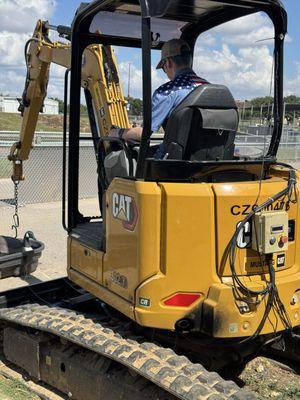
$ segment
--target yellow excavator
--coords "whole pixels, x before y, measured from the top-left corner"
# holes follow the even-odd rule
[[[24,123],[32,123],[33,133],[36,116],[42,105],[50,62],[58,62],[60,53],[71,76],[69,90],[67,73],[65,81],[65,111],[64,144],[68,160],[68,181],[64,180],[63,194],[67,193],[67,206],[63,204],[63,222],[68,234],[68,278],[7,292],[0,296],[0,318],[3,325],[3,347],[6,357],[40,379],[77,398],[168,399],[252,399],[255,395],[237,387],[232,381],[226,381],[216,372],[241,367],[262,350],[273,348],[281,355],[299,360],[300,291],[298,173],[292,166],[276,161],[283,125],[283,51],[287,25],[286,11],[279,0],[197,0],[193,1],[167,0],[98,0],[83,5],[76,15],[69,33],[71,45],[51,44],[47,39],[47,24],[39,22],[27,55],[34,53],[38,72],[46,69],[37,87],[29,71],[23,103]],[[166,124],[163,141],[166,151],[165,159],[155,159],[151,138],[151,54],[171,38],[182,37],[193,50],[198,35],[226,22],[259,12],[268,15],[274,25],[274,123],[269,143],[258,157],[237,157],[234,152],[234,142],[238,127],[238,109],[229,89],[222,85],[200,85],[171,114]],[[108,135],[111,126],[128,127],[128,120],[111,45],[141,48],[143,74],[143,131],[140,143],[130,143]],[[80,127],[80,102],[82,86],[85,91],[98,167],[94,179],[99,182],[99,207],[102,217],[92,218],[81,214],[78,201],[79,185]],[[18,165],[29,155],[32,137],[25,134],[11,152],[16,180],[23,179]],[[68,137],[67,132],[67,101],[70,105]],[[38,91],[30,94],[30,85]],[[19,349],[26,348],[26,357]],[[27,149],[24,157],[23,142]]]

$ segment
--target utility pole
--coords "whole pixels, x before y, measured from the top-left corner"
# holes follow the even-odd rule
[[[131,64],[129,61],[128,66],[128,96],[127,96],[129,100],[130,94],[130,78],[131,68]]]

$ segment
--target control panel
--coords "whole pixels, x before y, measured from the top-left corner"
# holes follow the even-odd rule
[[[288,216],[287,212],[283,211],[261,211],[263,212],[254,215],[252,222],[252,248],[257,251],[261,254],[268,254],[286,251],[288,248]]]

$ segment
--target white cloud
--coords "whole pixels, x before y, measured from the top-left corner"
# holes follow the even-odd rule
[[[217,40],[214,34],[206,32],[207,33],[205,33],[201,35],[199,40],[200,40],[201,45],[209,46],[213,46],[217,44]]]
[[[256,48],[250,47],[246,47],[239,49],[235,54],[227,44],[223,44],[220,50],[213,50],[202,47],[198,47],[195,53],[194,67],[196,72],[204,78],[208,80],[212,83],[224,84],[230,88],[236,98],[249,98],[257,96],[269,95],[272,70],[272,55],[269,48],[266,46]]]
[[[284,95],[286,96],[291,95],[295,95],[299,96],[300,92],[300,74],[299,74],[295,77],[290,79],[286,79],[284,87]]]
[[[247,16],[234,20],[222,25],[214,30],[217,33],[222,36],[222,41],[225,43],[241,46],[255,46],[259,43],[265,44],[266,39],[274,38],[274,29],[273,25],[271,21],[267,16],[262,13],[258,13],[251,15]]]
[[[12,32],[4,31],[0,31],[0,67],[5,66],[15,66],[13,67],[24,65],[24,46],[30,35],[22,34],[17,34]]]
[[[266,41],[256,42],[259,40],[271,38],[274,36],[273,24],[267,16],[262,13],[251,15],[232,21],[201,35],[198,40],[195,48],[194,69],[199,75],[213,83],[218,83],[227,85],[232,91],[236,98],[249,98],[267,95],[270,93],[270,87],[272,76],[273,54],[273,45],[272,41]],[[141,93],[142,75],[141,71],[131,66],[131,94],[140,97]],[[161,74],[152,68],[152,85],[154,89],[163,83],[164,79]],[[120,69],[122,79],[127,89],[128,75],[128,64],[123,63]]]
[[[62,99],[64,95],[64,78],[66,70],[64,67],[54,64],[52,64],[50,68],[50,77],[47,92],[47,96],[49,97]]]
[[[285,82],[284,89],[285,95],[290,95],[294,94],[299,96],[300,92],[300,62],[296,62],[294,63],[296,72],[293,77],[286,77]]]
[[[272,24],[267,16],[261,13],[244,17],[226,24],[200,36],[196,46],[195,57],[195,70],[202,76],[212,82],[227,84],[237,98],[249,98],[268,94],[271,79],[272,61],[272,47],[268,41],[256,42],[259,40],[273,37],[274,33]],[[20,96],[24,87],[26,73],[24,61],[24,47],[25,43],[31,35],[38,19],[50,19],[59,0],[0,0],[0,10],[1,14],[0,27],[0,92]],[[140,66],[140,51],[131,58],[117,47],[116,54],[120,61],[119,66],[120,75],[125,96],[128,91],[128,63],[131,62],[131,71],[130,94],[135,97],[142,98],[142,71]],[[64,77],[65,69],[53,64],[50,71],[50,77],[47,96],[63,98]],[[300,93],[300,66],[292,78],[287,79],[285,87],[287,93]],[[152,84],[153,90],[166,81],[166,77],[161,71],[157,71],[154,66],[152,70]],[[59,39],[55,33],[53,39]]]
[[[50,71],[52,79],[64,80],[65,72],[66,72],[66,68],[56,64],[51,64]]]
[[[0,69],[0,93],[4,94],[5,95],[10,95],[14,96],[21,97],[24,86],[25,80],[25,75],[21,72],[23,71],[19,69],[3,68],[5,69]]]
[[[38,19],[50,19],[56,7],[56,0],[0,0],[0,10],[1,14],[0,25],[0,92],[7,94],[21,96],[24,86],[26,73],[24,57],[24,48],[26,41],[30,38]]]
[[[210,33],[215,40],[214,43],[212,39],[208,45],[202,39],[201,35],[196,45],[194,66],[196,71],[210,82],[224,84],[230,88],[236,98],[250,98],[258,96],[264,96],[270,94],[270,87],[272,76],[273,54],[273,40],[267,40],[274,37],[274,30],[273,25],[268,16],[262,13],[249,15],[227,23],[214,29]]]
[[[1,17],[0,24],[0,31],[6,31],[15,33],[28,33],[32,31],[38,18],[42,19],[46,19],[51,16],[55,8],[56,4],[56,0],[0,0]]]
[[[138,68],[133,64],[131,64],[130,75],[130,96],[138,98],[142,98],[142,70]],[[121,62],[118,66],[121,80],[123,87],[123,92],[126,97],[128,93],[129,61],[128,62],[124,61],[126,62]],[[167,81],[166,80],[159,71],[152,67],[151,69],[152,87],[152,91],[153,91],[162,84]]]

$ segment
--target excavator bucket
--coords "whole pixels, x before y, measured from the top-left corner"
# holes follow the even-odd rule
[[[38,261],[44,249],[44,244],[36,239],[32,232],[28,231],[25,234],[23,239],[14,238],[6,236],[0,236],[0,279],[11,277],[22,277],[27,276],[34,272],[37,269]]]

